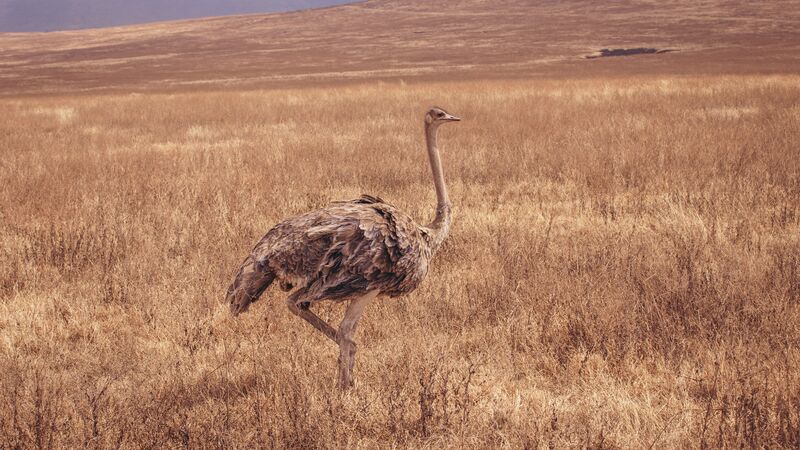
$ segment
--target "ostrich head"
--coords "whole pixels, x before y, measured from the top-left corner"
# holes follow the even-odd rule
[[[454,121],[460,121],[461,119],[455,116],[448,113],[442,109],[434,106],[427,113],[425,117],[425,121],[427,126],[437,126],[443,123]]]

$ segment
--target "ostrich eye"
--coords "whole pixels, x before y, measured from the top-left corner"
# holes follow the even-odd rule
[[[444,113],[442,112],[438,112],[435,114],[437,115],[435,116],[440,118],[444,116]]]

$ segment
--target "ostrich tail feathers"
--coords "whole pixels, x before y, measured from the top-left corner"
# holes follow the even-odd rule
[[[246,311],[251,303],[257,300],[275,279],[275,274],[270,271],[267,265],[257,261],[251,255],[246,258],[229,288],[226,295],[226,302],[230,305],[231,313],[235,316]]]

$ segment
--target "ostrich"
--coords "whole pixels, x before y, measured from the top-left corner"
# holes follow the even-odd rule
[[[267,232],[243,262],[227,292],[226,300],[234,317],[246,310],[276,278],[282,290],[293,291],[286,301],[289,310],[323,333],[340,347],[338,374],[338,385],[342,390],[352,387],[352,373],[356,349],[353,339],[357,325],[366,306],[379,295],[394,297],[411,293],[426,276],[431,259],[448,234],[451,222],[451,207],[446,188],[437,143],[437,130],[441,124],[461,119],[433,106],[424,117],[425,136],[437,199],[435,220],[427,226],[420,226],[410,217],[378,197],[366,195],[354,200],[335,202],[328,206],[284,220]],[[338,331],[311,311],[310,305],[323,300],[340,302],[350,300]]]

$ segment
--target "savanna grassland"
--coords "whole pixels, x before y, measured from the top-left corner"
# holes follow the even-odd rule
[[[589,447],[612,448],[796,447],[800,445],[800,81],[796,76],[642,76],[560,81],[390,83],[296,89],[48,96],[0,98],[0,448],[280,448],[284,447],[373,448]],[[236,320],[221,301],[237,265],[263,233],[281,218],[363,193],[378,194],[424,223],[432,217],[435,200],[422,134],[422,114],[434,103],[465,119],[441,129],[440,143],[455,213],[453,230],[422,287],[406,298],[374,301],[359,326],[355,389],[343,396],[335,389],[336,350],[325,337],[287,311],[280,291],[273,289]],[[318,313],[336,322],[342,306],[322,305]]]

